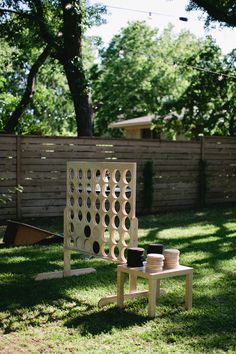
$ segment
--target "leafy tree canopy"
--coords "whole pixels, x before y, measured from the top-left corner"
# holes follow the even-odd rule
[[[200,135],[236,135],[236,123],[235,121],[236,107],[234,98],[235,94],[235,86],[236,82],[233,78],[235,65],[235,51],[222,58],[219,48],[210,40],[207,40],[197,54],[193,54],[186,63],[185,70],[190,70],[192,74],[191,80],[182,95],[175,100],[167,102],[159,112],[160,116],[158,123],[162,125],[162,129],[165,133],[173,136],[177,133],[196,138]],[[224,75],[232,75],[232,78]]]
[[[235,134],[235,106],[233,98],[235,90],[235,81],[220,73],[234,76],[235,64],[234,52],[224,57],[220,49],[210,36],[205,40],[200,40],[188,32],[183,32],[177,36],[173,34],[173,29],[170,25],[161,35],[157,30],[149,28],[144,22],[133,22],[121,30],[120,34],[114,36],[108,48],[103,50],[101,54],[101,62],[92,68],[93,96],[96,111],[95,124],[95,130],[97,134],[117,134],[117,130],[109,130],[109,124],[114,121],[128,119],[153,113],[157,116],[153,128],[173,138],[179,133],[191,137],[196,137],[200,134],[210,135],[215,134],[231,135]]]
[[[91,122],[92,114],[89,96],[89,91],[88,82],[84,66],[83,45],[83,38],[85,29],[92,23],[96,24],[102,21],[100,14],[104,12],[104,7],[95,7],[86,6],[85,0],[74,0],[70,1],[64,0],[49,0],[45,1],[37,0],[6,0],[0,2],[0,37],[12,46],[16,46],[21,49],[26,53],[28,48],[30,54],[25,56],[25,62],[28,62],[28,58],[33,58],[33,52],[40,53],[37,51],[48,48],[50,52],[50,56],[54,61],[55,66],[58,62],[62,67],[68,83],[70,94],[74,108],[77,130],[78,135],[91,135]]]
[[[207,27],[212,22],[217,21],[229,27],[235,27],[236,25],[236,4],[235,0],[190,0],[189,4],[187,9],[191,11],[191,10],[195,10],[199,9],[204,11],[208,14],[206,22]]]
[[[94,67],[92,71],[93,93],[93,100],[96,112],[95,123],[95,131],[99,134],[103,134],[109,131],[108,127],[111,122],[121,119],[125,119],[132,118],[160,111],[169,102],[174,101],[182,96],[188,86],[192,76],[193,72],[185,70],[181,64],[176,68],[174,62],[183,63],[203,46],[202,42],[196,39],[195,36],[187,32],[182,32],[179,36],[174,35],[172,26],[167,27],[162,34],[159,34],[157,29],[152,29],[143,22],[133,22],[121,30],[120,34],[114,36],[108,48],[102,51],[101,56],[101,63]]]

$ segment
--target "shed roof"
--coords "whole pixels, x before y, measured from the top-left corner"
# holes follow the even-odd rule
[[[149,115],[141,117],[140,117],[116,122],[111,123],[110,126],[112,128],[123,128],[128,127],[141,126],[145,125],[150,126],[152,122],[155,118],[155,115]]]

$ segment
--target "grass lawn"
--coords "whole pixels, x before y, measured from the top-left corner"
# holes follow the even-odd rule
[[[181,263],[194,267],[193,296],[193,308],[190,312],[183,309],[184,277],[170,278],[162,281],[162,287],[166,289],[166,294],[162,296],[158,302],[157,317],[151,320],[147,317],[147,299],[137,299],[127,302],[125,309],[121,311],[113,304],[101,309],[97,305],[100,298],[116,292],[116,282],[115,265],[102,260],[82,258],[79,254],[74,253],[72,259],[73,268],[91,266],[96,268],[97,273],[83,276],[37,282],[31,278],[39,272],[56,271],[63,269],[63,253],[62,244],[41,245],[12,248],[6,248],[0,243],[0,353],[174,353],[236,353],[236,208],[219,208],[200,211],[190,211],[143,217],[139,219],[139,246],[146,249],[148,244],[155,242],[162,243],[166,246],[181,249]],[[62,219],[39,220],[30,220],[31,224],[62,233]],[[139,289],[146,289],[145,280],[139,279]],[[0,231],[3,234],[3,227]]]

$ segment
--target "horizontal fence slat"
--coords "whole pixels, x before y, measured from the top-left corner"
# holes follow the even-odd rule
[[[0,135],[0,195],[11,193],[11,200],[5,204],[0,202],[0,220],[16,217],[17,213],[16,201],[18,201],[22,217],[47,216],[62,216],[66,201],[66,170],[68,161],[82,161],[137,162],[137,212],[140,213],[143,209],[143,191],[144,187],[143,172],[146,162],[153,161],[153,201],[151,211],[155,212],[180,209],[199,206],[200,198],[200,188],[204,174],[205,183],[205,205],[225,203],[236,201],[236,137],[205,137],[201,140],[187,141],[179,141],[128,139],[114,139],[63,137],[21,136],[7,135]],[[23,192],[19,194],[15,189],[17,181],[23,186]],[[15,177],[18,165],[18,178]],[[204,166],[200,162],[202,157],[204,161]]]

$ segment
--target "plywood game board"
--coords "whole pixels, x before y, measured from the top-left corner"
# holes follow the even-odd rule
[[[65,248],[72,250],[77,250],[84,253],[120,263],[126,263],[126,252],[127,247],[133,247],[137,246],[137,233],[138,229],[137,220],[135,216],[136,190],[136,163],[102,162],[92,162],[76,161],[67,163],[67,204],[65,212],[66,225],[65,234]]]

